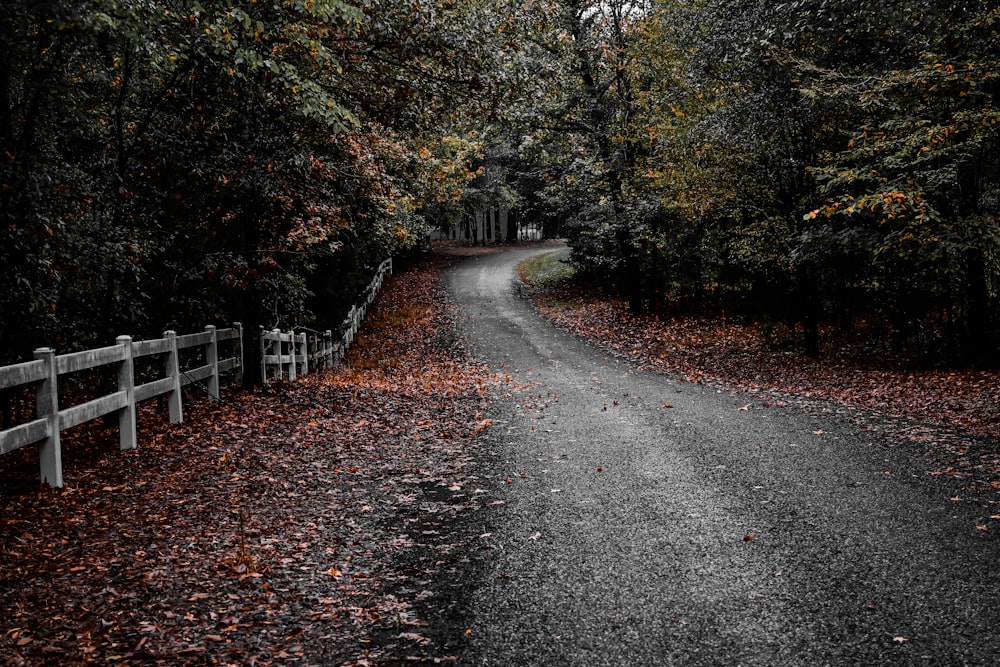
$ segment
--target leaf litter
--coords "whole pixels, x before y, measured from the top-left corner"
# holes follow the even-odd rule
[[[263,665],[286,664],[361,665],[393,661],[452,663],[468,623],[454,595],[440,581],[457,586],[472,549],[450,525],[494,499],[478,492],[472,463],[476,438],[492,425],[484,416],[492,386],[503,381],[470,361],[453,338],[452,316],[438,278],[449,260],[433,257],[390,279],[351,352],[346,367],[248,393],[231,390],[218,405],[192,404],[182,425],[166,425],[151,406],[142,408],[144,434],[138,451],[116,451],[112,433],[83,429],[65,436],[66,488],[54,490],[37,486],[37,454],[18,452],[0,458],[0,559],[0,665]]]

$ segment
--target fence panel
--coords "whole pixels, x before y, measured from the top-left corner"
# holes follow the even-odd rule
[[[120,448],[129,449],[137,447],[136,405],[140,402],[166,394],[170,422],[175,423],[183,420],[182,385],[207,380],[211,397],[218,401],[220,376],[225,371],[241,372],[242,366],[242,328],[238,324],[232,328],[216,331],[214,327],[207,327],[206,331],[179,337],[172,331],[165,332],[162,339],[133,342],[130,336],[117,337],[116,345],[57,356],[51,348],[40,348],[35,351],[35,360],[0,368],[0,389],[34,386],[37,418],[0,432],[0,454],[38,443],[41,481],[55,487],[63,486],[60,432],[117,412]],[[59,377],[103,366],[117,366],[117,390],[68,408],[60,409],[58,395]],[[163,377],[136,386],[135,358],[164,355]],[[179,370],[179,350],[201,347],[206,364],[185,374]],[[220,358],[218,344],[221,339],[232,345],[233,357]]]

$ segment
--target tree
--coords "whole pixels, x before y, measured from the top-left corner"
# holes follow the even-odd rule
[[[878,239],[871,258],[881,272],[892,311],[895,347],[901,347],[914,322],[924,318],[936,308],[944,312],[946,347],[952,362],[995,362],[997,351],[995,304],[997,266],[994,259],[998,238],[996,193],[998,172],[997,52],[997,9],[956,3],[923,3],[902,14],[896,7],[884,8],[884,24],[898,46],[876,58],[800,64],[799,68],[810,78],[812,94],[829,96],[851,106],[854,123],[849,146],[817,166],[816,174],[823,180],[827,201],[807,216],[854,229],[866,229]],[[857,28],[849,34],[857,42]]]
[[[178,3],[101,0],[93,3],[26,3],[1,17],[6,48],[0,60],[0,121],[4,279],[18,288],[4,294],[3,348],[15,361],[42,343],[84,347],[115,333],[154,334],[169,326],[182,328],[241,318],[247,331],[312,321],[306,307],[310,294],[337,277],[371,268],[389,254],[414,247],[422,240],[428,211],[459,196],[478,146],[466,120],[490,105],[492,47],[476,36],[489,2],[348,3],[337,0],[214,0]],[[10,313],[25,314],[23,327],[10,326]],[[342,312],[322,315],[339,323]],[[333,277],[316,278],[318,266]]]

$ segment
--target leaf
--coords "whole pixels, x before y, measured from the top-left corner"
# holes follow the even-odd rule
[[[177,651],[177,653],[182,654],[186,654],[197,653],[206,651],[206,647],[203,645],[190,645]]]

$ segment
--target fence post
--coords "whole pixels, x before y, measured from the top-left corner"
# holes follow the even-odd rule
[[[301,347],[303,355],[302,366],[302,375],[309,375],[309,347],[307,334],[304,332],[298,335],[299,343]]]
[[[237,386],[242,386],[243,382],[244,363],[243,350],[243,330],[241,322],[234,322],[233,327],[236,331],[236,336],[234,339],[233,356],[237,364],[234,374],[234,380]]]
[[[115,340],[123,349],[124,358],[119,368],[118,391],[124,391],[126,395],[126,406],[119,411],[119,429],[120,449],[135,449],[137,445],[136,409],[134,389],[133,358],[132,340],[131,336],[120,336]]]
[[[209,400],[214,401],[220,400],[220,386],[218,360],[218,348],[217,331],[215,325],[209,325],[205,327],[205,331],[211,334],[210,340],[207,344],[205,350],[205,357],[206,365],[211,366],[211,374],[208,379],[208,387]]]
[[[334,365],[334,360],[333,339],[332,330],[327,329],[323,335],[323,346],[324,362],[327,368],[332,368]]]
[[[290,331],[286,334],[279,334],[279,336],[283,336],[285,342],[289,344],[289,362],[288,380],[293,381],[297,379],[296,358],[296,337],[294,332]]]
[[[179,367],[179,353],[177,345],[177,336],[175,331],[169,330],[162,335],[169,341],[170,348],[165,359],[165,374],[173,380],[173,389],[168,395],[168,411],[170,423],[181,423],[183,420],[182,391]]]
[[[39,452],[41,481],[46,482],[52,487],[59,488],[63,486],[58,402],[57,373],[55,351],[50,348],[39,348],[34,351],[34,358],[45,362],[45,375],[36,392],[36,406],[37,418],[47,420],[47,438],[41,443]]]
[[[260,347],[261,373],[262,383],[266,385],[267,381],[267,365],[266,358],[267,348],[266,333],[262,324],[260,327]]]
[[[316,357],[317,351],[317,337],[306,332],[305,332],[301,335],[305,336],[305,354],[307,361],[312,369],[314,372],[319,369],[319,363]]]
[[[317,372],[322,369],[323,363],[321,357],[321,345],[322,343],[320,335],[321,334],[315,333],[308,337],[309,343],[309,357],[312,362],[311,367]]]

